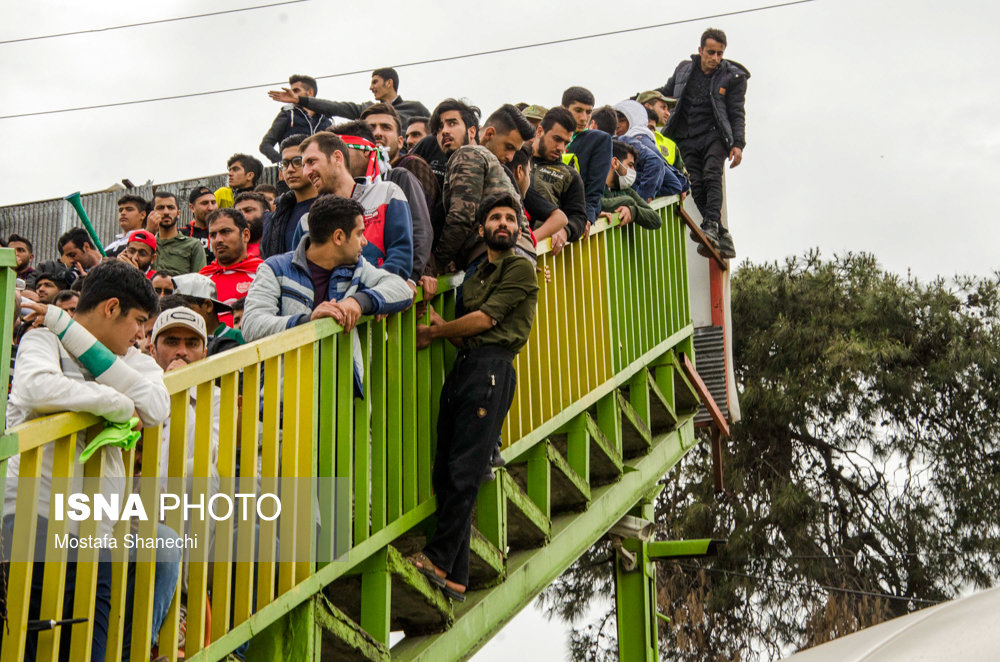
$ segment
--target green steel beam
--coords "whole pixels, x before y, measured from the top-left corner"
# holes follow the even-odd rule
[[[619,482],[594,489],[590,508],[585,513],[557,516],[552,522],[551,543],[540,549],[514,553],[509,560],[507,580],[489,591],[472,591],[466,602],[456,609],[456,622],[450,630],[434,636],[405,638],[392,649],[393,659],[398,661],[417,660],[444,662],[468,659],[552,581],[557,577],[648,493],[650,484],[655,482],[680,460],[686,452],[685,446],[694,435],[693,418],[687,415],[677,430],[656,437],[653,449],[633,464],[635,470],[624,475]]]
[[[668,560],[674,560],[680,558],[691,558],[717,555],[720,547],[728,542],[723,539],[696,539],[692,540],[664,541],[656,541],[648,543],[647,552],[651,561]]]
[[[622,550],[615,553],[616,619],[620,662],[658,662],[657,612],[655,572],[646,552],[647,543],[632,539],[622,541],[622,548],[636,558],[636,566],[631,570],[626,569]]]

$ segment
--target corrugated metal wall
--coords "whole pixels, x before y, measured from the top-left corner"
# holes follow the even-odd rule
[[[32,240],[36,264],[43,261],[58,259],[57,241],[60,235],[74,227],[82,227],[82,223],[71,204],[61,198],[31,203],[0,207],[0,236],[5,240],[11,234],[18,234]],[[118,223],[117,200],[126,193],[138,195],[148,200],[153,196],[153,185],[145,185],[133,188],[85,194],[81,196],[82,204],[94,226],[102,243],[106,246],[120,230]],[[226,176],[221,174],[193,179],[156,185],[158,190],[166,190],[176,194],[182,211],[180,226],[184,227],[191,221],[187,203],[188,191],[203,184],[213,190],[226,185]],[[277,184],[277,168],[272,166],[265,168],[262,182]]]
[[[706,327],[694,328],[694,342],[697,372],[704,382],[723,415],[729,421],[730,417],[726,386],[726,374],[722,327],[710,326]],[[695,419],[695,423],[706,423],[711,422],[711,417],[706,407],[701,405]]]

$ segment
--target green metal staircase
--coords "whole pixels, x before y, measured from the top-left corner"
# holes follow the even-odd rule
[[[349,660],[462,660],[470,657],[624,516],[638,513],[659,491],[658,483],[695,443],[694,418],[701,400],[683,365],[683,356],[693,356],[693,329],[687,321],[686,260],[682,223],[671,204],[659,204],[665,227],[652,233],[632,227],[598,226],[589,247],[575,246],[558,258],[545,254],[540,259],[542,290],[533,341],[518,359],[519,391],[505,433],[505,467],[480,489],[471,541],[470,584],[465,603],[453,603],[404,559],[406,555],[420,550],[433,527],[434,497],[429,495],[405,527],[389,523],[375,551],[323,586],[313,599],[300,605],[299,627],[291,613],[252,639],[250,659],[307,658]],[[577,348],[561,343],[542,380],[524,373],[543,364],[536,356],[553,330],[568,330],[582,331]],[[443,362],[440,370],[417,365],[416,372],[439,389],[451,350],[443,345],[428,353]],[[438,310],[448,317],[455,303],[446,292]],[[390,648],[390,633],[402,631],[405,636]],[[647,602],[655,597],[638,591],[633,597]],[[641,629],[647,638],[654,622]],[[553,402],[564,393],[570,402]],[[591,294],[585,304],[576,294]]]
[[[301,518],[259,523],[261,540],[279,540],[279,559],[256,556],[252,534],[217,524],[215,540],[233,538],[237,551],[190,563],[187,593],[178,590],[160,634],[160,653],[175,661],[180,605],[186,606],[186,659],[220,660],[248,641],[246,660],[425,660],[433,662],[467,659],[627,514],[647,513],[661,481],[695,443],[694,416],[706,392],[691,369],[694,347],[688,284],[686,229],[675,198],[653,201],[664,224],[655,231],[600,218],[588,237],[555,256],[540,245],[538,309],[529,342],[514,362],[519,382],[503,433],[503,455],[508,463],[479,493],[471,543],[471,580],[466,602],[454,605],[404,558],[420,548],[434,525],[435,499],[430,486],[439,395],[456,350],[441,340],[418,352],[415,337],[418,306],[384,320],[367,319],[358,325],[364,363],[363,399],[354,397],[353,343],[331,319],[319,320],[168,373],[163,380],[173,397],[169,466],[143,468],[144,476],[186,476],[187,445],[193,444],[193,477],[208,476],[210,438],[200,427],[193,441],[185,438],[189,389],[198,388],[197,421],[211,417],[213,383],[220,387],[218,469],[221,480],[330,479],[336,493],[318,494],[320,531]],[[0,442],[0,476],[8,458],[21,454],[21,467],[39,468],[40,449],[55,441],[58,466],[72,467],[72,435],[100,428],[95,416],[67,413],[37,419],[6,431]],[[641,552],[641,572],[619,576],[619,610],[629,609],[622,660],[655,660],[655,591],[650,589],[647,543],[625,542]],[[123,564],[113,564],[111,622],[114,637],[125,609],[133,611],[132,659],[141,659],[151,635],[153,562],[139,560],[134,600],[124,600]],[[61,636],[71,638],[75,659],[88,660],[89,625],[39,635],[39,649],[53,659]],[[27,628],[26,610],[14,604],[0,660],[19,660]],[[446,320],[454,317],[459,276],[439,278],[439,292],[431,304]],[[29,561],[11,562],[12,590],[25,595],[31,578],[30,545],[24,545]],[[76,605],[92,604],[95,588],[94,580],[76,582]],[[13,257],[0,268],[0,290],[12,291]],[[33,523],[32,503],[18,504],[15,527]],[[61,593],[59,562],[45,571],[53,596]],[[144,430],[143,444],[160,447],[161,428]],[[97,477],[104,469],[91,461],[81,471]],[[405,633],[390,649],[390,632]],[[321,551],[309,561],[301,552]],[[122,459],[131,468],[132,450]],[[120,655],[111,645],[109,660]]]

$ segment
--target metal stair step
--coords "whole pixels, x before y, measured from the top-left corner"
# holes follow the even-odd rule
[[[408,634],[425,634],[443,631],[453,623],[454,619],[450,600],[403,556],[396,548],[388,546],[388,568],[391,578],[391,607],[390,626],[393,631],[401,630]],[[326,590],[326,596],[350,618],[360,621],[361,607],[361,575],[350,575],[333,582]]]
[[[583,414],[590,442],[590,486],[598,486],[607,484],[617,481],[622,475],[623,465],[621,456],[613,445],[601,431],[591,414],[588,412]],[[565,458],[568,453],[568,435],[564,432],[550,435],[549,440],[558,452]]]
[[[619,389],[616,393],[618,405],[622,415],[622,450],[624,458],[633,458],[647,453],[652,445],[652,434],[649,428]]]
[[[503,490],[507,503],[508,546],[512,549],[524,549],[542,546],[548,542],[550,530],[550,523],[548,519],[538,506],[533,502],[510,475],[506,469],[498,469],[496,473],[497,479],[503,481]]]
[[[680,361],[676,357],[673,359],[676,407],[676,412],[680,415],[696,412],[701,405],[701,401],[696,390],[682,369]]]
[[[590,500],[590,488],[586,481],[575,471],[571,468],[568,462],[552,441],[546,441],[546,455],[550,467],[551,487],[550,506],[553,512],[578,511],[586,508]],[[523,463],[508,464],[506,468],[520,488],[527,493],[527,465]]]
[[[317,595],[314,601],[315,622],[320,631],[321,641],[321,659],[337,660],[347,662],[388,662],[390,655],[388,648],[373,638],[354,620],[349,617],[322,595]]]
[[[678,422],[678,418],[672,403],[668,400],[659,387],[655,379],[655,375],[650,371],[648,383],[650,392],[651,430],[652,434],[658,434],[672,430]]]
[[[474,590],[494,586],[503,581],[505,574],[505,555],[486,539],[474,526],[470,542],[470,574],[469,589]],[[404,557],[422,550],[427,543],[427,535],[423,529],[413,529],[404,536],[394,541],[393,545]],[[431,526],[428,531],[432,530]]]

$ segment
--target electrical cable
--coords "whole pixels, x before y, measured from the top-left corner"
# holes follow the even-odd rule
[[[817,0],[796,0],[789,2],[686,19],[651,25],[534,43],[458,55],[421,60],[394,65],[395,69],[451,61],[553,45],[641,31],[730,16],[745,14],[814,2]],[[0,116],[0,120],[91,110],[205,96],[250,90],[265,87],[285,86],[286,81],[281,81],[198,92],[127,101],[5,115]],[[337,78],[371,72],[373,67],[358,70],[314,77],[318,80]]]
[[[0,45],[50,39],[84,34],[105,32],[129,28],[159,24],[236,13],[299,3],[310,0],[286,0],[284,1],[270,4],[212,12],[194,15],[156,20],[99,28],[19,38],[4,40],[0,40]]]

